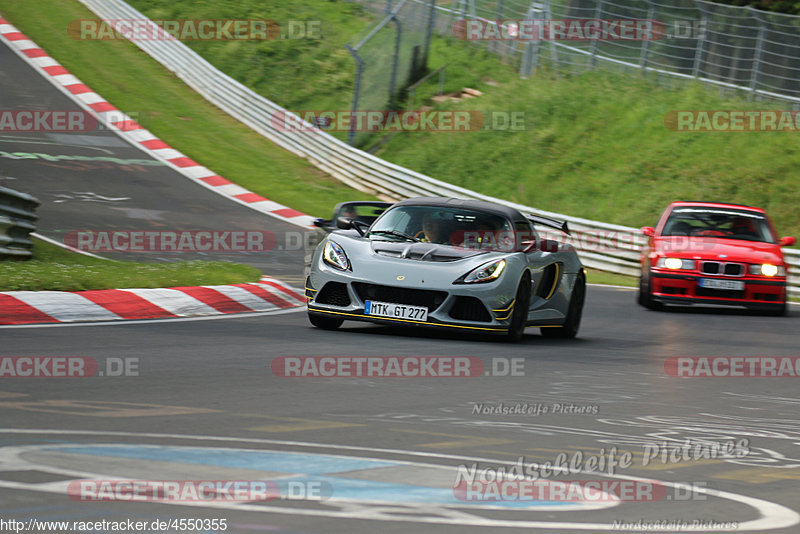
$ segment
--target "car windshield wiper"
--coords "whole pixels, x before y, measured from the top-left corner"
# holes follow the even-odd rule
[[[411,235],[396,231],[392,230],[374,230],[369,232],[370,235],[375,234],[389,235],[402,238],[408,240],[416,242],[420,242],[421,240]]]

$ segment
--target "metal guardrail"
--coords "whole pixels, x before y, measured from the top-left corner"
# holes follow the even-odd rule
[[[418,196],[443,196],[487,200],[523,211],[568,221],[573,233],[571,240],[578,250],[583,262],[587,267],[630,276],[639,276],[638,256],[645,239],[638,229],[554,213],[485,195],[441,181],[391,163],[352,147],[320,130],[223,73],[177,39],[133,41],[136,45],[216,106],[283,148],[306,159],[319,169],[358,190],[389,200],[396,200]],[[99,17],[105,19],[147,19],[142,14],[122,0],[79,0]],[[800,251],[786,251],[794,269],[790,279],[790,294],[800,297]],[[285,128],[285,116],[291,117],[303,128]]]
[[[33,213],[40,203],[37,199],[30,195],[0,186],[0,259],[29,259],[32,255],[33,243],[29,237],[30,233],[35,231],[35,221],[39,218]]]

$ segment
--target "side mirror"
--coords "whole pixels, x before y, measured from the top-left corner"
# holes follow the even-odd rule
[[[338,217],[336,220],[336,225],[338,229],[346,230],[349,229],[355,229],[361,237],[365,235],[364,228],[368,228],[369,225],[347,217]]]
[[[655,230],[654,228],[649,226],[644,226],[646,227],[641,227],[641,230],[644,235],[648,237],[654,237],[655,235]]]
[[[781,246],[791,246],[795,244],[796,242],[796,238],[791,236],[786,236],[781,238],[780,237],[779,244]]]

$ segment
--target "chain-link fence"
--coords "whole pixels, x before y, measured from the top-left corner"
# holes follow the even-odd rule
[[[435,0],[364,0],[367,8],[381,12],[383,18],[377,25],[369,27],[346,46],[356,63],[356,76],[352,108],[352,112],[363,111],[394,110],[404,89],[424,75],[427,69],[427,60],[436,13]],[[348,136],[348,144],[359,145],[368,132],[357,132],[353,120]]]
[[[435,26],[439,34],[454,36],[460,22],[479,19],[487,26],[502,27],[505,33],[522,20],[553,21],[619,20],[648,19],[664,33],[656,32],[652,40],[637,39],[627,40],[485,39],[476,42],[516,66],[523,77],[530,76],[540,64],[546,62],[558,71],[578,72],[599,66],[614,66],[699,80],[720,86],[745,90],[755,95],[800,103],[800,16],[759,11],[748,7],[728,6],[700,0],[437,0]],[[362,3],[387,5],[387,0],[357,0]],[[430,0],[409,0],[404,4],[428,4]]]

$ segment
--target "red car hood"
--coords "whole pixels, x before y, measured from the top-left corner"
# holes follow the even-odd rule
[[[705,260],[718,260],[731,262],[752,263],[770,263],[778,265],[784,264],[783,255],[779,245],[771,243],[707,237],[664,236],[655,239],[655,251],[662,256],[672,256]]]

